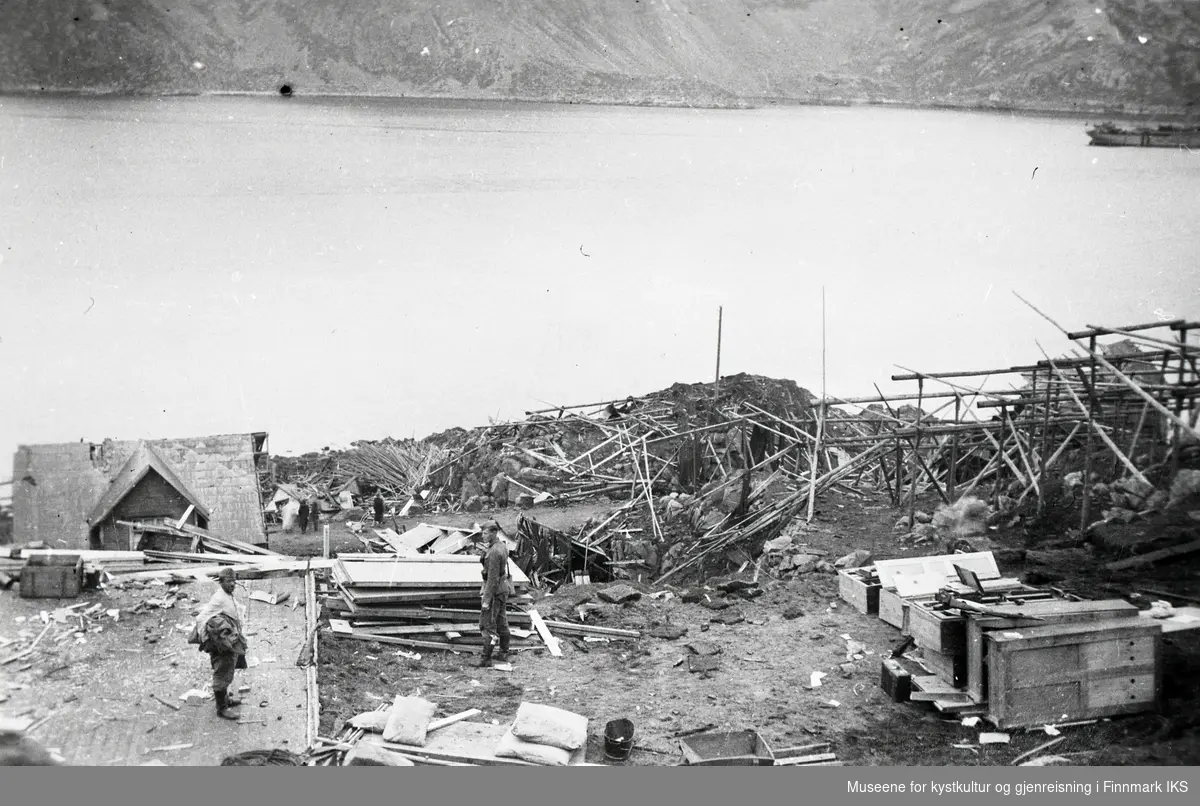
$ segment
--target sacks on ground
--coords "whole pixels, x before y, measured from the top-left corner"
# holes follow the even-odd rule
[[[409,697],[397,696],[394,700],[383,734],[384,741],[414,746],[424,746],[428,726],[436,711],[437,706],[433,703],[418,697]]]
[[[552,746],[525,741],[517,737],[510,728],[502,737],[493,754],[499,758],[514,758],[536,764],[548,766],[567,766],[571,755],[570,751]]]
[[[377,711],[359,713],[350,719],[349,723],[352,727],[374,733],[384,733],[390,717],[390,710]]]
[[[513,735],[526,742],[547,745],[569,751],[577,750],[586,743],[588,722],[586,717],[552,706],[522,702],[518,709],[512,728]]]

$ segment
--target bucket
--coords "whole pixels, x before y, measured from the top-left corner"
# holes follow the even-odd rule
[[[605,757],[615,760],[626,760],[631,753],[634,743],[634,736],[635,730],[633,722],[627,719],[617,719],[607,723],[605,730]]]

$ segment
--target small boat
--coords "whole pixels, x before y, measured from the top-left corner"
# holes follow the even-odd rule
[[[1200,126],[1191,125],[1187,126],[1161,125],[1156,127],[1121,128],[1112,123],[1104,123],[1086,131],[1093,145],[1186,148],[1200,149]]]

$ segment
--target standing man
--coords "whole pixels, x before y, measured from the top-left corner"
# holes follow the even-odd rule
[[[320,505],[318,497],[314,494],[309,502],[309,519],[314,534],[317,534],[319,527],[319,519]]]
[[[499,641],[499,651],[496,657],[496,662],[506,662],[511,636],[507,620],[507,601],[514,591],[509,570],[509,552],[506,543],[500,538],[498,525],[493,521],[486,527],[487,549],[481,560],[483,567],[483,582],[480,593],[481,601],[480,627],[484,642],[480,667],[491,666],[494,645]]]
[[[310,510],[307,500],[300,502],[298,516],[298,520],[300,525],[301,533],[306,534]]]
[[[373,502],[374,518],[377,525],[383,525],[384,509],[384,501],[379,491],[377,491]]]
[[[239,720],[239,714],[229,709],[241,704],[239,700],[229,695],[235,670],[248,668],[244,657],[247,649],[240,616],[233,594],[236,585],[232,568],[221,568],[218,577],[218,589],[207,604],[201,607],[188,643],[199,644],[199,650],[210,654],[213,678],[213,689],[218,716],[230,720]]]

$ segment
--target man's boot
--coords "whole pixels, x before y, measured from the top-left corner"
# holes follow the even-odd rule
[[[242,701],[236,697],[232,688],[226,691],[226,705],[229,707],[236,707],[241,705]]]
[[[509,661],[509,639],[506,635],[500,638],[498,654],[495,659],[499,663],[504,663]]]
[[[239,720],[239,715],[229,710],[230,706],[227,700],[227,691],[215,691],[214,694],[216,702],[217,713],[220,718],[231,720]]]
[[[491,642],[483,644],[481,659],[478,665],[482,668],[491,666],[491,662],[493,650]]]

